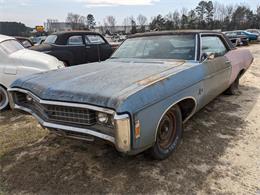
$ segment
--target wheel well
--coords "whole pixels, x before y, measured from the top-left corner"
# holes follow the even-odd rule
[[[7,87],[6,87],[2,84],[0,82],[0,86],[7,90]]]
[[[239,78],[241,78],[244,74],[246,71],[247,70],[243,69],[239,72],[238,77]]]
[[[66,64],[63,64],[67,67],[70,66],[70,62],[67,60],[66,60],[61,61]]]
[[[196,107],[196,101],[192,98],[189,98],[185,99],[179,102],[178,104],[181,110],[182,116],[182,120],[184,121],[188,119],[191,115],[192,113],[193,115],[194,110]]]

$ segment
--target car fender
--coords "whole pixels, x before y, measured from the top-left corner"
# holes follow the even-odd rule
[[[231,84],[234,82],[241,72],[241,71],[245,72],[250,66],[252,63],[254,58],[253,57],[249,50],[245,49],[236,49],[230,51],[225,55],[231,63],[232,67],[232,71],[229,84]]]
[[[49,54],[55,57],[61,61],[69,63],[69,65],[72,65],[74,61],[74,59],[73,55],[70,51],[60,50],[56,51],[58,50],[55,50],[48,53]]]
[[[135,124],[135,121],[140,121],[141,136],[137,139],[136,139],[134,134],[134,130],[132,131],[133,135],[132,144],[133,142],[133,150],[137,150],[144,149],[144,150],[150,147],[155,143],[157,134],[157,131],[160,121],[166,112],[175,105],[178,105],[181,101],[186,100],[190,100],[194,101],[194,105],[191,110],[191,112],[187,115],[183,121],[184,122],[188,121],[189,118],[193,116],[193,115],[198,109],[198,103],[199,99],[197,91],[201,87],[202,83],[200,82],[188,88],[173,96],[171,96],[167,98],[140,111],[133,116],[132,124],[133,128]]]
[[[162,117],[171,107],[185,99],[189,99],[194,102],[194,106],[190,109],[190,113],[185,117],[183,122],[186,122],[200,107],[200,102],[201,96],[200,91],[203,87],[203,70],[202,66],[193,64],[190,68],[172,75],[149,86],[128,97],[117,111],[117,112],[122,113],[126,112],[130,113],[131,117],[132,129],[132,145],[133,150],[138,150],[140,153],[140,150],[148,148],[154,144],[158,125]],[[136,121],[140,121],[141,133],[140,137],[136,140],[134,133],[134,128]]]

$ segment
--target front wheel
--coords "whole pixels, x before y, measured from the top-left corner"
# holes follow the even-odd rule
[[[0,111],[2,111],[7,108],[9,104],[9,100],[7,92],[5,88],[1,86],[0,87]]]
[[[153,158],[158,160],[162,160],[167,158],[174,152],[181,140],[182,134],[182,115],[179,106],[176,105],[170,109],[163,117],[160,122],[159,126],[157,130],[157,134],[156,141],[154,145],[150,150],[150,153]]]

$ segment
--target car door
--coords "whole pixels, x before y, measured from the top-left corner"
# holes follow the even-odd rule
[[[107,59],[111,56],[112,52],[112,49],[110,45],[99,35],[86,35],[85,37],[87,53],[89,54],[88,57],[88,59],[92,62],[99,61],[103,61]]]
[[[105,40],[104,39],[104,38],[98,35],[100,42],[101,58],[102,61],[107,59],[111,56],[113,52],[112,48],[109,43]]]
[[[202,65],[204,70],[203,91],[202,105],[201,106],[205,105],[228,88],[231,72],[231,63],[225,55],[229,50],[229,48],[221,36],[213,35],[201,35],[201,53],[202,59],[205,55],[210,56],[206,59],[203,59]]]
[[[89,63],[94,62],[101,61],[101,56],[100,45],[98,41],[96,40],[95,35],[85,35],[85,42],[86,46],[85,49],[86,57],[85,61]]]
[[[85,62],[86,55],[85,50],[85,45],[83,40],[83,36],[81,35],[70,35],[72,36],[68,37],[67,44],[67,49],[72,55],[72,65],[84,64]]]

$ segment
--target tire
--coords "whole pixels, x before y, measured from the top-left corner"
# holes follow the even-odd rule
[[[182,115],[179,106],[176,105],[170,109],[162,118],[158,127],[156,138],[156,142],[152,148],[150,148],[149,152],[152,157],[153,158],[157,160],[163,160],[169,157],[176,149],[181,140],[182,136],[183,127],[182,126]]]
[[[236,39],[235,47],[241,46],[240,45],[238,39],[237,41]]]
[[[237,95],[239,92],[239,78],[237,78],[230,86],[225,92],[226,95]]]
[[[243,42],[243,46],[249,46],[249,42]]]
[[[4,87],[0,86],[0,111],[4,111],[3,110],[7,109],[7,108],[9,105],[9,99],[7,91]]]

